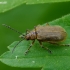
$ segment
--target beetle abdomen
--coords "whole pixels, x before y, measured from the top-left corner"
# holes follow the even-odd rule
[[[41,28],[41,26],[37,28],[37,40],[44,41],[51,41],[55,42],[56,40],[56,42],[61,41],[63,41],[66,37],[67,34],[65,30],[60,26],[42,26]]]

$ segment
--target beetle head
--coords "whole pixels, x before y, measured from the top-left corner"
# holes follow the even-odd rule
[[[25,39],[28,40],[32,40],[36,39],[36,35],[35,31],[31,31],[31,32],[25,35]]]

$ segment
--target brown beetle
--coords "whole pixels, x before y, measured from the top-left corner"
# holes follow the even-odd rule
[[[28,31],[26,31],[26,35],[23,34],[16,30],[5,24],[3,24],[5,27],[10,28],[10,29],[15,31],[20,34],[22,35],[18,36],[23,39],[20,41],[19,42],[19,43],[18,42],[14,48],[13,48],[12,52],[13,52],[15,48],[22,40],[26,39],[27,40],[32,40],[32,42],[30,46],[26,52],[24,53],[26,54],[32,46],[37,38],[37,40],[38,40],[41,46],[41,47],[47,49],[51,54],[51,50],[49,50],[46,46],[45,48],[42,44],[42,42],[48,42],[52,44],[61,45],[66,46],[70,46],[69,44],[65,45],[66,44],[58,44],[58,42],[60,42],[66,39],[67,34],[65,30],[65,29],[60,26],[57,25],[53,26],[52,26],[48,24],[45,26],[43,26],[39,25],[35,27],[36,28],[31,31],[26,30]]]

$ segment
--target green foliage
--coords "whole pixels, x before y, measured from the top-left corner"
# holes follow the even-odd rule
[[[0,12],[2,12],[2,13],[6,11],[11,10],[16,7],[23,4],[34,4],[45,3],[49,3],[62,2],[66,2],[70,1],[70,0],[11,0],[13,1],[9,0],[0,0]]]
[[[39,67],[43,69],[41,70],[69,70],[70,68],[70,60],[69,62],[70,58],[70,47],[58,46],[46,43],[43,43],[45,47],[48,47],[52,52],[52,54],[48,53],[47,51],[40,47],[39,43],[36,41],[33,47],[32,47],[27,55],[24,55],[24,53],[27,49],[29,46],[31,41],[25,41],[25,40],[21,42],[17,47],[13,53],[11,52],[13,48],[18,42],[18,41],[13,42],[10,46],[8,46],[9,49],[10,50],[1,55],[0,60],[2,62],[10,66],[17,67],[25,67],[23,68],[27,67],[31,67],[34,68],[35,66],[35,68]],[[66,40],[63,42],[61,43],[65,44],[69,44],[70,42],[70,14],[67,15],[62,17],[51,22],[48,23],[51,25],[59,25],[63,27],[67,32],[68,35]]]
[[[19,31],[24,32],[28,27],[29,29],[34,27],[35,25],[39,24],[55,19],[54,21],[49,22],[50,25],[59,25],[63,27],[67,32],[68,35],[66,40],[62,43],[65,44],[70,44],[70,14],[67,13],[70,13],[70,7],[69,9],[70,4],[69,2],[70,0],[11,0],[13,1],[9,0],[0,0],[0,3],[3,2],[3,4],[0,4],[0,24],[6,23],[7,24],[11,26],[12,25],[16,26],[16,29],[17,27]],[[46,43],[43,43],[44,46],[49,48],[52,52],[52,54],[48,53],[47,51],[40,47],[39,43],[36,41],[34,45],[30,50],[28,54],[25,56],[24,54],[25,52],[28,48],[31,42],[32,41],[25,41],[25,40],[21,42],[16,48],[13,53],[11,52],[13,48],[18,42],[18,41],[13,42],[10,46],[8,46],[9,51],[6,52],[0,56],[0,61],[7,65],[14,67],[27,68],[27,67],[36,68],[42,68],[42,70],[69,70],[70,68],[70,54],[69,50],[70,52],[70,47],[58,46]],[[2,31],[3,27],[2,29],[2,25],[0,28],[1,28],[0,35],[2,36],[0,36],[2,40],[0,41],[3,43],[1,48],[1,44],[0,43],[1,50],[2,48],[3,50],[7,47],[4,47],[6,43],[7,46],[12,40],[16,40],[16,36],[14,32],[14,35],[12,31],[7,31],[9,30],[5,29]],[[64,15],[66,14],[69,14],[65,16]],[[57,18],[59,18],[60,19],[56,19]],[[60,16],[64,16],[63,17],[62,17]],[[0,66],[2,67],[1,64]],[[58,17],[60,17],[62,18],[60,18]]]

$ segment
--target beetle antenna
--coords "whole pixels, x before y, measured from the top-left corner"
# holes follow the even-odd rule
[[[23,39],[19,41],[14,47],[12,51],[12,54],[14,50],[18,44],[22,41],[23,41]]]
[[[13,28],[12,28],[9,26],[5,24],[1,24],[4,26],[20,34],[22,34],[22,33],[18,31]]]

